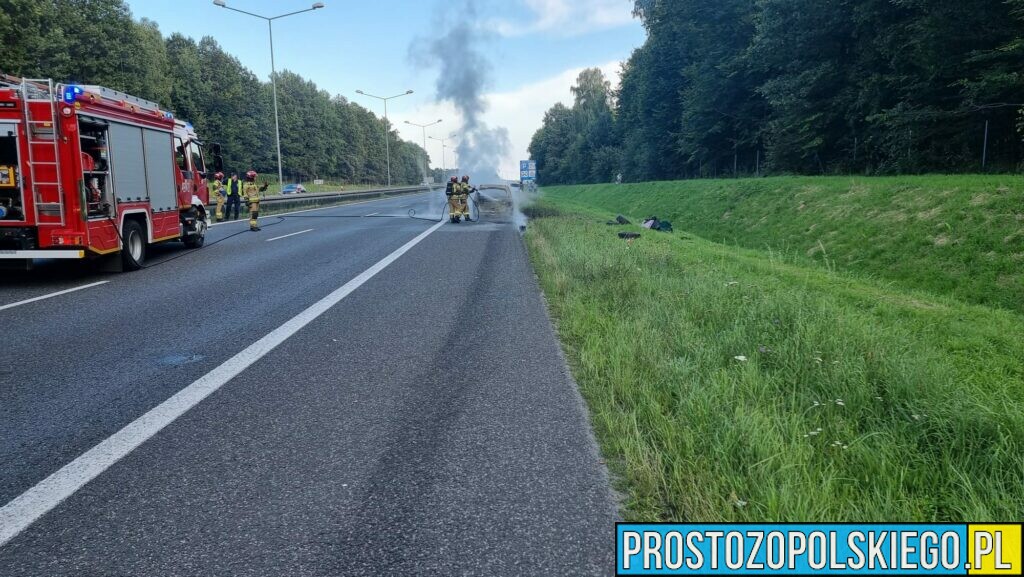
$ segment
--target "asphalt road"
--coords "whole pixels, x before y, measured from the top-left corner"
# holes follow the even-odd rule
[[[494,191],[480,223],[440,226],[407,217],[408,210],[437,220],[445,199],[437,192],[263,219],[263,232],[249,233],[241,221],[212,227],[206,248],[188,252],[174,244],[152,250],[147,270],[113,275],[51,262],[30,273],[0,273],[0,320],[4,344],[0,367],[0,505],[0,536],[20,521],[26,525],[0,547],[0,575],[362,575],[407,574],[541,575],[605,574],[613,572],[615,502],[589,428],[585,409],[563,361],[516,226]],[[233,366],[298,319],[306,321],[270,350],[224,378],[224,384],[120,457],[90,457],[152,414]],[[99,475],[78,484],[31,523],[12,502],[38,506],[32,496],[54,478],[91,464]],[[16,303],[83,286],[87,288],[22,304]]]

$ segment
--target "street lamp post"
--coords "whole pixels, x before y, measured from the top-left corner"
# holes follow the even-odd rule
[[[420,124],[411,122],[407,120],[405,123],[414,126],[420,127],[423,132],[424,168],[424,179],[426,182],[428,170],[426,144],[427,139],[426,132],[426,128],[430,127],[443,122],[443,119],[438,119],[437,121],[426,124]]]
[[[298,14],[323,8],[326,6],[323,2],[317,2],[307,9],[292,12],[272,17],[268,17],[231,7],[226,4],[225,0],[213,0],[214,5],[223,8],[266,20],[268,24],[271,57],[273,98],[277,155],[279,180],[279,186],[283,188],[284,184],[279,119],[276,86],[276,70],[274,58],[273,37],[272,23],[275,20]]]
[[[392,184],[390,166],[390,151],[389,147],[390,135],[390,130],[388,122],[388,101],[400,97],[413,94],[414,90],[409,90],[404,93],[398,95],[387,97],[383,97],[370,94],[360,90],[356,90],[357,95],[358,94],[384,101],[385,134],[387,171],[387,184],[389,188]]]
[[[433,140],[441,142],[442,150],[442,169],[444,177],[442,180],[444,180],[447,178],[446,155],[446,144],[448,140],[455,137],[454,132],[448,136],[439,138],[431,136],[429,138]]]

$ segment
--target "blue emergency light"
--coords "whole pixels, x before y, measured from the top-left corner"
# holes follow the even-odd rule
[[[64,88],[63,95],[63,101],[69,104],[74,103],[78,96],[84,94],[83,88],[75,85],[69,85]]]

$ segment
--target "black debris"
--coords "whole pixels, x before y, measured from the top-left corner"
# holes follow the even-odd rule
[[[659,219],[655,216],[651,216],[645,219],[642,226],[645,228],[662,232],[672,232],[673,230],[671,222]]]

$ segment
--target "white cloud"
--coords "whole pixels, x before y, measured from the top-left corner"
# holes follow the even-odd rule
[[[483,119],[491,127],[505,127],[508,131],[512,146],[500,169],[504,174],[518,174],[519,160],[529,158],[527,149],[534,133],[541,127],[544,113],[559,101],[569,105],[572,101],[571,89],[583,68],[572,68],[552,77],[506,92],[489,93],[485,97],[489,108]],[[428,129],[428,134],[439,138],[459,130],[462,121],[451,103],[441,102],[423,105],[404,114],[393,114],[392,119],[402,138],[417,143],[422,143],[422,130],[404,123],[405,119],[417,122],[427,122],[433,119],[444,118],[444,123]],[[598,66],[614,86],[618,86],[620,67],[618,60]],[[440,142],[428,140],[428,149],[434,166],[440,167],[442,160]],[[458,165],[453,146],[449,145],[446,161],[449,167]]]
[[[571,36],[628,25],[633,21],[631,3],[626,0],[521,0],[534,15],[533,22],[518,22],[505,19],[494,19],[489,22],[490,27],[502,36],[514,37],[537,33],[554,33]]]

